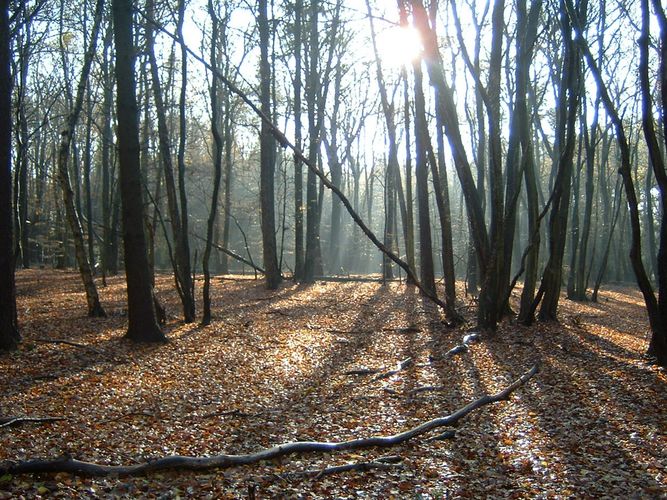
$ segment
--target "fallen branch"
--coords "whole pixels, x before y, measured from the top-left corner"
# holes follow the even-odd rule
[[[302,471],[291,472],[268,476],[264,476],[260,479],[269,480],[277,477],[282,480],[288,481],[303,478],[312,478],[317,480],[324,476],[352,471],[366,471],[376,469],[384,470],[402,467],[401,461],[401,457],[397,456],[390,456],[386,457],[381,457],[373,461],[352,463],[343,465],[329,467],[321,469],[314,469]]]
[[[56,417],[48,416],[46,417],[0,417],[0,428],[10,427],[13,426],[28,422],[33,423],[45,423],[57,421],[62,421],[67,419],[64,417]]]
[[[462,343],[458,345],[447,351],[444,355],[440,356],[429,356],[429,362],[445,360],[457,354],[468,351],[470,344],[479,340],[479,334],[475,333],[471,333],[464,336]]]
[[[155,471],[176,469],[198,471],[252,464],[293,454],[318,452],[323,453],[347,450],[355,450],[376,447],[388,447],[395,446],[425,434],[437,428],[453,425],[476,409],[492,403],[508,399],[512,392],[523,385],[538,372],[538,365],[534,365],[518,379],[496,394],[483,396],[447,416],[435,418],[412,428],[394,435],[362,438],[339,442],[317,442],[301,441],[285,443],[253,453],[233,455],[225,454],[210,457],[170,456],[132,465],[107,465],[77,460],[69,456],[53,459],[38,459],[14,462],[4,462],[0,464],[0,475],[9,474],[44,473],[66,472],[89,476],[104,476],[113,474],[121,476],[140,475]]]
[[[383,379],[388,378],[413,365],[415,361],[410,357],[398,363],[396,368],[380,374],[376,376],[373,380],[379,380]]]
[[[211,243],[212,247],[237,260],[249,266],[261,274],[265,274],[265,270],[261,267],[256,265],[252,262],[248,260],[234,252],[224,247],[214,243]],[[206,241],[203,237],[191,232],[190,234],[199,240]]]

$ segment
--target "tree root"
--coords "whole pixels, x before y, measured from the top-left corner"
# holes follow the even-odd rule
[[[480,407],[496,402],[508,399],[511,393],[531,379],[540,369],[535,365],[520,377],[501,391],[492,395],[485,395],[447,416],[435,418],[402,432],[389,436],[376,436],[339,442],[315,442],[301,441],[285,443],[253,453],[233,455],[225,454],[208,457],[170,456],[132,465],[107,465],[77,460],[69,456],[53,459],[37,459],[14,462],[4,462],[0,464],[0,475],[12,474],[65,472],[88,476],[104,476],[114,474],[120,476],[142,475],[151,472],[174,469],[200,471],[218,468],[226,468],[257,463],[261,461],[299,453],[346,451],[377,447],[392,447],[425,434],[437,428],[452,425]]]

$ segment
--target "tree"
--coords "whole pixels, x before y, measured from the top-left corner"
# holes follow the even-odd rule
[[[278,262],[275,229],[275,215],[274,184],[276,148],[274,139],[266,122],[262,120],[260,134],[260,189],[261,225],[266,285],[268,289],[276,289],[282,280]],[[271,90],[272,73],[269,61],[270,30],[267,12],[267,0],[259,0],[258,13],[258,27],[260,38],[260,90],[261,110],[272,121]]]
[[[653,103],[650,84],[648,56],[650,37],[650,20],[648,0],[642,0],[642,31],[640,41],[640,84],[642,92],[642,125],[648,148],[651,165],[659,187],[662,215],[658,255],[658,297],[657,304],[652,303],[653,293],[645,300],[650,318],[652,334],[648,352],[655,357],[662,366],[667,366],[667,223],[664,218],[667,211],[667,167],[659,145],[653,121]],[[660,28],[660,59],[659,73],[661,93],[660,118],[664,128],[663,134],[667,132],[665,109],[667,105],[667,17],[660,2],[653,0],[653,6]],[[667,136],[663,135],[663,140],[667,143]],[[636,269],[637,278],[642,279]]]
[[[202,262],[202,267],[204,276],[202,325],[208,325],[211,321],[210,276],[209,264],[217,213],[218,200],[222,174],[223,137],[220,128],[221,120],[219,114],[219,89],[218,62],[219,58],[218,47],[221,43],[220,30],[220,20],[214,7],[212,0],[208,0],[207,8],[212,22],[211,32],[210,63],[212,68],[210,92],[211,114],[211,130],[214,142],[213,151],[214,177],[210,209],[207,224],[207,231],[205,247]],[[224,44],[224,34],[222,38]]]
[[[147,255],[147,248],[143,225],[144,213],[140,167],[140,158],[138,114],[135,74],[135,52],[133,33],[133,2],[129,0],[112,0],[116,57],[115,71],[117,83],[118,152],[122,207],[122,227],[128,302],[128,326],[127,337],[138,342],[164,342],[166,339],[158,324],[154,307],[151,273]]]
[[[572,38],[572,26],[564,0],[560,4],[560,19],[564,53],[558,92],[556,141],[554,158],[556,174],[549,226],[549,259],[544,271],[541,285],[536,298],[534,308],[541,299],[539,319],[544,321],[557,320],[557,307],[560,295],[562,280],[562,272],[570,197],[571,183],[576,142],[576,122],[581,92],[581,62],[576,45]],[[577,5],[578,15],[585,19],[587,4],[585,0]]]
[[[5,123],[0,129],[0,350],[6,350],[15,349],[20,339],[17,317],[15,285],[14,276],[12,190],[11,161],[12,149],[11,145],[12,137],[11,120],[6,118],[11,116],[12,77],[11,70],[9,14],[9,0],[0,0],[0,116],[5,117]]]
[[[154,47],[154,39],[153,14],[154,6],[153,1],[149,0],[147,7],[147,13],[150,18],[146,26],[146,49],[149,59],[155,108],[157,119],[160,156],[162,164],[168,205],[169,215],[174,242],[174,270],[176,287],[182,304],[184,319],[187,323],[195,320],[195,309],[192,285],[187,228],[187,207],[182,206],[186,197],[182,194],[178,197],[172,159],[171,142],[162,89]],[[179,142],[178,157],[179,187],[183,185],[181,167],[184,145]],[[183,104],[179,105],[180,115],[179,125],[184,119],[185,110]],[[184,125],[181,125],[181,138],[185,135]]]
[[[68,167],[70,152],[77,122],[82,109],[89,75],[97,45],[97,40],[102,20],[104,0],[97,0],[94,21],[89,45],[85,53],[83,67],[77,89],[76,96],[66,122],[66,126],[61,133],[61,140],[58,152],[58,178],[62,191],[64,205],[67,218],[73,237],[77,263],[85,289],[89,316],[94,317],[105,317],[106,313],[101,305],[93,276],[90,262],[86,250],[79,213],[77,209],[74,191],[71,184]]]

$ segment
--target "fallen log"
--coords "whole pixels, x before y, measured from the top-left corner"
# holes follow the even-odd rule
[[[252,464],[293,454],[318,452],[323,453],[354,450],[376,447],[388,447],[395,446],[425,434],[437,428],[453,425],[476,409],[492,403],[508,399],[512,392],[523,385],[539,371],[538,365],[534,365],[518,379],[496,394],[483,396],[447,416],[435,418],[402,432],[388,436],[375,436],[339,442],[321,442],[301,441],[284,443],[252,453],[234,455],[228,454],[206,457],[181,456],[177,455],[164,457],[132,465],[109,465],[83,461],[67,456],[54,459],[36,459],[16,462],[6,461],[0,463],[0,474],[52,473],[63,472],[88,476],[105,476],[109,475],[128,476],[141,475],[152,472],[172,469],[199,471]]]

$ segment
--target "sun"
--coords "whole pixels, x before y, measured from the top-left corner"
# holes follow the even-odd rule
[[[397,67],[410,64],[421,56],[423,49],[423,45],[421,36],[418,30],[411,26],[404,27],[394,26],[382,32],[378,37],[378,52],[382,62],[390,66]]]

